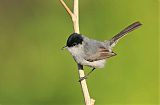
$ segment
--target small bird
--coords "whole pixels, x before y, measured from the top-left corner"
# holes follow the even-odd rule
[[[84,66],[88,66],[92,68],[93,68],[86,76],[80,79],[80,81],[87,78],[90,73],[97,68],[104,68],[106,60],[111,57],[115,56],[116,54],[116,53],[112,51],[113,47],[117,44],[118,41],[128,33],[134,30],[142,25],[140,22],[134,22],[134,23],[130,25],[124,29],[119,33],[113,37],[109,40],[107,40],[103,41],[103,42],[92,39],[89,38],[81,34],[75,33],[72,34],[68,37],[66,45],[62,48],[67,48],[69,52],[70,52],[77,64]]]

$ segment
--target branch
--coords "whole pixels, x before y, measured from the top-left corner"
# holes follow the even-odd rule
[[[73,14],[69,8],[65,3],[63,0],[60,0],[61,3],[65,9],[71,17],[72,19],[73,15]]]
[[[80,81],[81,86],[84,98],[85,102],[85,105],[94,105],[95,101],[94,99],[91,99],[89,93],[86,81],[84,78],[82,81]],[[80,79],[85,76],[83,68],[83,66],[78,64],[79,77]]]
[[[73,23],[74,27],[74,31],[77,33],[80,33],[79,28],[79,11],[78,0],[74,0],[74,19],[72,18]]]
[[[74,9],[73,14],[71,11],[68,7],[63,0],[60,0],[61,3],[68,13],[72,19],[74,30],[74,32],[79,34],[80,33],[79,28],[79,13],[78,0],[74,0]],[[85,105],[94,105],[95,100],[90,98],[90,97],[87,85],[85,78],[84,80],[80,81],[81,86],[85,102]],[[79,79],[80,78],[81,78],[85,76],[83,68],[83,66],[78,64]]]

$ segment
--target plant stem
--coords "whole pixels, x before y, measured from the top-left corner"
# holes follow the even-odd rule
[[[79,0],[74,0],[74,9],[72,13],[71,11],[68,7],[63,0],[60,0],[61,3],[66,10],[67,12],[71,17],[73,24],[74,32],[79,34],[80,33],[79,26],[79,5],[78,7]],[[95,100],[90,98],[90,97],[86,81],[84,78],[82,81],[80,81],[81,86],[83,95],[84,97],[85,105],[94,105]],[[79,79],[80,79],[85,76],[84,69],[83,71],[83,66],[79,64],[78,63],[78,67]]]

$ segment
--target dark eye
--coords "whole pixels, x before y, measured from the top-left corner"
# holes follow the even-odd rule
[[[74,42],[72,45],[73,46],[77,45],[78,44]]]

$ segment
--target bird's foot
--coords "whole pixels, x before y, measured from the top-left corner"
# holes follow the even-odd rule
[[[81,77],[78,82],[80,82],[85,79],[87,79],[87,76],[83,76],[85,77]]]
[[[93,68],[88,74],[83,77],[80,78],[79,82],[80,82],[85,79],[87,79],[87,78],[89,75],[90,74],[97,68]]]

